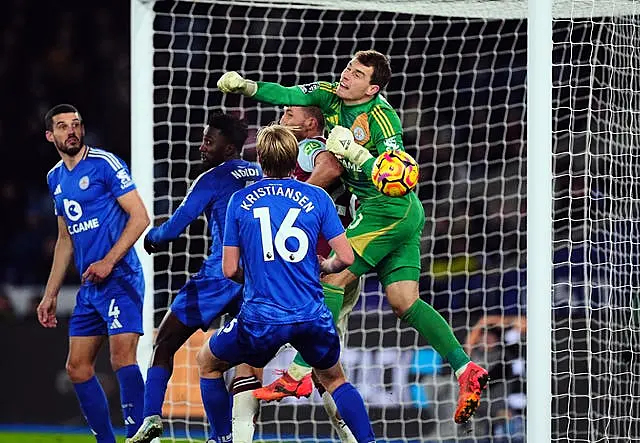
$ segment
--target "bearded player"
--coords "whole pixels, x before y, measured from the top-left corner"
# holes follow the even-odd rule
[[[105,392],[95,374],[95,360],[102,345],[108,340],[111,365],[119,381],[123,416],[128,436],[132,435],[142,419],[144,384],[137,362],[136,351],[139,338],[142,333],[142,311],[144,292],[144,279],[141,265],[133,246],[148,225],[149,218],[126,164],[110,152],[84,144],[85,125],[77,109],[70,104],[60,104],[49,110],[45,117],[46,139],[54,145],[61,159],[48,173],[47,180],[57,217],[58,233],[52,266],[42,300],[37,309],[39,322],[46,328],[57,327],[56,311],[58,294],[72,258],[82,279],[69,324],[69,347],[66,369],[87,422],[98,443],[116,443]]]

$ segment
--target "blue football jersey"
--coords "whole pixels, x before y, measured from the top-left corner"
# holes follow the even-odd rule
[[[323,293],[319,278],[319,266],[316,251],[319,233],[329,240],[343,233],[344,229],[329,195],[321,188],[291,179],[264,179],[234,194],[229,203],[224,238],[224,246],[239,246],[244,267],[245,278],[244,301],[240,316],[249,321],[276,324],[284,324],[311,320],[317,317],[323,306]]]
[[[77,269],[81,275],[90,264],[104,258],[122,234],[129,217],[117,202],[118,198],[136,188],[126,164],[112,153],[93,147],[87,147],[83,158],[70,172],[61,160],[50,170],[47,176],[48,187],[54,201],[56,215],[64,217],[74,248],[74,258]],[[132,247],[115,266],[112,274],[137,272],[142,269],[135,251]]]
[[[222,243],[227,205],[232,195],[237,191],[243,188],[249,183],[262,179],[262,171],[258,165],[239,159],[234,159],[223,163],[201,174],[193,183],[183,201],[170,218],[160,226],[151,230],[148,235],[149,239],[155,243],[169,242],[178,237],[200,214],[205,213],[211,238],[209,255],[202,265],[202,272],[208,277],[216,277],[223,278],[222,269]]]

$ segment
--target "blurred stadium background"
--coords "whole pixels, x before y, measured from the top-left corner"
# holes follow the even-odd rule
[[[0,409],[0,443],[39,442],[91,442],[90,437],[64,370],[67,341],[65,324],[73,301],[78,277],[74,269],[67,277],[68,290],[61,294],[61,323],[56,330],[46,331],[38,325],[34,310],[46,282],[56,236],[56,224],[46,186],[46,172],[60,159],[54,148],[44,139],[43,116],[50,107],[58,103],[73,103],[80,109],[87,124],[87,143],[106,146],[129,162],[130,157],[129,2],[124,0],[105,2],[92,1],[70,4],[10,0],[2,4],[4,13],[0,15],[0,94],[3,103],[0,119],[0,144],[5,158],[0,176],[0,206],[4,212],[0,237],[0,346],[5,352],[0,377],[3,394]],[[101,354],[99,371],[110,399],[115,423],[121,423],[117,383],[110,370],[107,355]],[[43,435],[12,433],[26,429],[44,430]]]

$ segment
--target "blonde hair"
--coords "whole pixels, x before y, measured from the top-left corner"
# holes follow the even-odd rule
[[[265,175],[274,178],[280,178],[289,177],[292,173],[296,165],[298,153],[298,142],[293,132],[288,128],[277,124],[261,128],[257,135],[256,150],[259,162]]]

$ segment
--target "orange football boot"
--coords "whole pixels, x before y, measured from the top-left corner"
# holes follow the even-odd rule
[[[269,385],[254,390],[253,394],[257,399],[267,401],[279,401],[286,397],[291,396],[298,398],[303,397],[309,397],[313,390],[313,385],[312,378],[310,373],[305,376],[299,381],[290,376],[287,371],[281,371],[281,376]]]
[[[460,387],[457,408],[455,412],[454,419],[457,424],[462,424],[467,422],[473,415],[476,411],[480,403],[481,394],[488,382],[489,376],[487,371],[471,361],[465,370],[461,375],[458,380]]]

